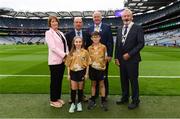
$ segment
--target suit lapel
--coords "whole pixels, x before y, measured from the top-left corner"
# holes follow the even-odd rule
[[[93,25],[90,29],[90,32],[93,33],[94,31],[94,23]]]
[[[54,38],[55,39],[59,39],[60,42],[61,40],[60,36],[58,36],[58,34],[53,30],[51,30],[52,35]]]
[[[104,26],[102,22],[100,29],[99,28],[100,33],[103,32],[104,28]]]
[[[119,29],[119,33],[118,36],[119,34],[120,43],[122,43],[122,28],[124,27],[120,27]]]
[[[86,32],[82,31],[82,36],[83,40],[85,37],[85,33]]]
[[[131,34],[133,33],[134,29],[134,24],[133,24],[127,35],[127,37],[125,43],[126,44],[127,43],[129,39],[132,39],[129,37],[133,36]],[[121,28],[121,30],[122,30],[122,29]],[[121,32],[122,34],[122,31]]]
[[[65,36],[60,32],[59,32],[64,39],[66,40]]]
[[[72,33],[72,38],[73,40],[76,35],[75,29]]]
[[[133,24],[127,36],[127,40],[129,37],[130,35],[131,37],[131,34],[134,28],[134,24]]]

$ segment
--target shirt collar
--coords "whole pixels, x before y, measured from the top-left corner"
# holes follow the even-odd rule
[[[100,27],[98,28],[101,28],[102,22],[98,25]],[[94,27],[98,26],[95,24],[94,23]]]
[[[128,24],[128,28],[131,28],[134,23],[135,22],[131,22]],[[123,25],[124,29],[126,26],[127,25]]]
[[[78,32],[80,32],[81,35],[82,31],[83,30],[79,30],[79,31],[75,29],[76,34]]]

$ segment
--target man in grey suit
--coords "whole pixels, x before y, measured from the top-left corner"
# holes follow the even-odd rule
[[[121,82],[122,95],[121,99],[116,102],[116,104],[121,105],[119,104],[124,104],[129,102],[129,81],[131,85],[132,99],[132,101],[128,106],[129,109],[132,109],[137,108],[140,102],[139,97],[139,86],[138,82],[139,68],[139,63],[141,60],[140,52],[144,46],[144,35],[143,30],[141,26],[137,25],[133,22],[132,23],[133,17],[132,11],[126,8],[125,8],[122,13],[122,16],[123,26],[118,29],[117,36],[115,51],[115,62],[119,67],[120,68]]]

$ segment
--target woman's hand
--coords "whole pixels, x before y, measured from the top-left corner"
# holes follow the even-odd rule
[[[85,74],[85,79],[86,81],[89,77],[88,74]]]
[[[70,81],[71,77],[70,79],[70,75],[69,75],[66,77],[68,78],[66,79]]]

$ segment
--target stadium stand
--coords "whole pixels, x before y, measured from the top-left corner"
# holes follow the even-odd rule
[[[82,12],[78,11],[66,12],[67,11],[55,12],[18,12],[11,9],[4,9],[0,8],[0,44],[32,44],[36,43],[38,44],[44,42],[44,33],[48,28],[47,24],[47,20],[48,16],[53,15],[57,16],[60,20],[60,29],[65,33],[73,28],[73,18],[77,16],[83,17],[84,29],[88,28],[93,23],[92,19],[92,15],[93,11],[86,11]],[[134,16],[134,22],[143,26],[146,36],[145,34],[146,45],[154,45],[169,46],[173,46],[174,43],[177,46],[179,46],[179,38],[180,20],[180,1],[178,0],[139,0],[129,0],[125,3],[125,7],[132,9]],[[122,24],[120,17],[115,16],[116,10],[109,10],[107,11],[101,11],[103,15],[103,21],[111,26],[114,36],[116,36],[116,31],[118,26]]]
[[[180,29],[173,29],[175,30],[171,30],[159,32],[147,34],[145,35],[146,45],[150,45],[155,46],[153,45],[164,46],[180,46]]]

